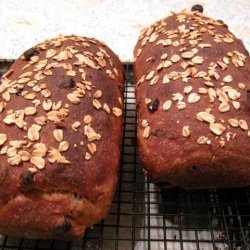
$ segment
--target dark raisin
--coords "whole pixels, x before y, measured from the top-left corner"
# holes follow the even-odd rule
[[[150,102],[147,107],[149,108],[147,109],[151,112],[155,112],[154,111],[158,110],[159,104],[159,99],[157,98],[155,98],[155,100]]]
[[[196,170],[197,168],[194,164],[192,167],[193,170]]]
[[[151,132],[152,135],[158,137],[162,137],[166,136],[166,132],[161,129],[153,129]]]
[[[38,54],[38,50],[37,52],[36,48],[30,48],[32,49],[27,49],[29,50],[25,51],[23,55],[24,55],[25,59],[25,61],[30,61],[30,59],[34,56]]]
[[[58,173],[62,173],[64,171],[65,167],[65,165],[63,164],[57,164],[55,168]]]
[[[28,171],[24,172],[20,175],[21,188],[22,187],[24,189],[26,189],[30,187],[33,183],[33,178],[34,174],[32,172]]]
[[[15,94],[16,96],[20,96],[22,92],[22,89],[18,89],[16,93]]]
[[[203,13],[203,7],[201,5],[198,4],[194,5],[191,9],[191,11],[197,11],[201,13]]]
[[[72,227],[72,225],[70,221],[66,219],[65,220],[62,224],[61,224],[57,226],[57,230],[61,233],[67,233]]]
[[[58,84],[57,84],[59,88],[65,89],[69,89],[75,87],[75,83],[73,79],[68,77],[64,77],[66,78],[61,79]]]
[[[221,20],[216,20],[220,23],[223,24],[224,27],[228,28],[228,26]]]

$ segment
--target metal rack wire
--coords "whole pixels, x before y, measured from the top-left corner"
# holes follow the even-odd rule
[[[131,64],[126,64],[125,103],[126,108],[124,120],[122,151],[117,191],[108,217],[88,231],[83,239],[79,241],[67,242],[52,240],[30,240],[13,238],[7,236],[0,238],[0,249],[4,250],[11,249],[55,249],[59,250],[68,249],[74,250],[87,249],[153,249],[180,249],[184,250],[203,249],[218,249],[241,250],[250,249],[250,188],[212,190],[202,191],[186,191],[177,188],[173,189],[160,188],[151,183],[144,175],[138,159],[136,136],[136,117],[134,91],[133,68]],[[10,65],[12,61],[3,61],[0,65],[0,74]]]

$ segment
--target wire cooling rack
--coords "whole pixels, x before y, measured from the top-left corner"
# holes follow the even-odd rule
[[[245,250],[250,249],[250,188],[212,190],[202,191],[185,191],[179,188],[171,189],[161,188],[151,183],[144,175],[140,165],[137,151],[136,130],[136,119],[134,89],[133,68],[131,64],[125,64],[126,77],[125,90],[125,104],[126,108],[124,120],[122,151],[119,175],[119,183],[110,212],[107,218],[87,231],[85,236],[82,240],[71,242],[65,242],[53,240],[29,240],[4,236],[0,238],[0,249],[4,250],[11,249],[52,249],[57,250],[108,249],[165,250],[193,250],[197,249],[204,250],[216,249],[227,250]],[[1,61],[0,68],[0,74],[9,67],[12,61]]]

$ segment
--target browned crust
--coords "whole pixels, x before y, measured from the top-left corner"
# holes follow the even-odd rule
[[[172,15],[154,24],[143,32],[134,50],[136,60],[134,70],[137,83],[136,92],[138,123],[138,140],[141,160],[148,176],[155,182],[166,182],[171,186],[179,186],[189,189],[235,187],[250,185],[250,136],[249,132],[250,122],[250,108],[247,93],[250,89],[250,66],[249,54],[244,47],[242,41],[234,37],[226,25],[206,17],[199,13],[182,12]],[[240,102],[240,107],[238,111],[232,106],[232,101],[229,97],[230,110],[226,112],[219,112],[220,102],[217,95],[213,103],[207,94],[200,94],[200,100],[195,103],[188,103],[188,97],[190,93],[198,93],[199,88],[210,88],[204,84],[205,80],[214,83],[212,88],[216,91],[227,84],[240,93],[240,97],[236,101]],[[196,116],[198,112],[204,111],[208,108],[212,109],[211,113],[215,118],[215,123],[220,123],[226,130],[220,135],[216,135],[209,128],[209,123],[197,120]],[[194,47],[199,49],[195,56],[203,57],[204,62],[183,68],[181,63],[191,61],[182,57],[183,52],[191,51]],[[157,66],[161,63],[161,55],[167,52],[167,60],[171,61],[173,54],[180,55],[180,61],[172,62],[172,66],[156,70]],[[154,112],[149,112],[144,98],[159,99],[159,109]],[[177,102],[172,99],[174,93],[182,93],[186,108],[181,110],[177,109]],[[230,126],[228,120],[232,118],[245,121],[248,125],[248,129]],[[238,51],[243,58],[241,67],[237,67],[228,53]],[[182,77],[175,79],[171,79],[172,72],[183,72],[191,68],[188,74],[189,79],[183,81]],[[159,76],[157,84],[150,85],[151,80],[143,80],[151,71],[155,71],[154,76]],[[208,68],[213,63],[215,70],[219,75],[219,79],[209,75]],[[218,65],[218,61],[222,62],[225,56],[230,60],[225,71]],[[171,108],[167,111],[163,111],[163,103],[168,100],[173,100]],[[144,139],[143,134],[147,137],[147,132],[142,125],[143,120],[146,120],[150,128],[149,137]],[[171,39],[171,45],[157,45],[158,40]],[[183,126],[189,126],[190,136],[186,137],[182,135]],[[208,144],[201,145],[196,142],[202,136],[207,137]],[[188,94],[183,94],[184,86],[192,85],[192,91]],[[199,71],[207,71],[208,75],[204,78],[195,76]],[[233,81],[229,83],[223,83],[223,78],[228,75],[232,76]],[[202,43],[211,44],[211,48],[202,48],[197,45]],[[166,74],[170,77],[169,83],[163,84],[163,78]],[[199,35],[190,39],[191,29]],[[245,89],[238,88],[238,83],[245,83]],[[190,44],[188,40],[196,40],[199,44]],[[185,34],[175,30],[187,29]],[[174,46],[173,41],[180,41],[179,45]],[[219,35],[221,42],[214,38]],[[153,36],[159,34],[154,41]],[[192,73],[195,67],[197,72]]]
[[[124,73],[122,65],[117,56],[104,44],[94,39],[74,36],[68,36],[49,40],[35,47],[38,52],[39,61],[22,70],[28,63],[23,55],[18,59],[3,78],[1,87],[8,81],[17,80],[22,73],[31,72],[30,82],[36,73],[34,69],[39,62],[46,59],[46,54],[49,49],[54,49],[57,55],[71,46],[76,52],[72,51],[72,57],[61,61],[49,57],[46,67],[52,63],[64,63],[69,65],[76,74],[70,78],[76,83],[81,83],[86,86],[84,81],[92,82],[91,89],[85,89],[85,97],[79,97],[79,103],[73,104],[66,96],[79,88],[75,86],[70,89],[59,88],[58,83],[65,77],[67,70],[63,67],[51,67],[52,75],[46,76],[35,84],[44,83],[51,92],[51,96],[47,98],[42,95],[40,90],[36,94],[36,99],[42,102],[46,99],[51,99],[54,104],[62,100],[62,108],[68,109],[68,115],[61,120],[62,124],[48,120],[39,133],[40,138],[36,141],[30,141],[25,128],[19,128],[14,124],[9,125],[3,122],[8,110],[22,110],[26,107],[34,107],[33,100],[26,100],[23,96],[12,94],[10,101],[5,101],[3,94],[7,90],[3,91],[0,102],[6,102],[5,107],[1,113],[0,131],[7,136],[7,140],[1,147],[0,184],[0,233],[31,238],[53,238],[70,239],[82,237],[86,228],[91,226],[105,217],[111,204],[116,187],[119,162],[122,130],[122,116],[123,82]],[[29,141],[30,145],[25,144],[21,149],[26,151],[33,157],[33,144],[42,142],[47,148],[46,155],[41,157],[45,160],[45,165],[40,170],[38,165],[32,164],[31,160],[21,162],[16,166],[7,163],[10,158],[3,150],[5,146],[10,147],[10,140],[23,140]],[[53,162],[50,155],[52,148],[58,149],[59,143],[53,135],[55,129],[63,129],[63,140],[69,144],[69,148],[61,152],[62,158],[57,158],[58,162]],[[84,115],[92,115],[91,127],[101,137],[92,141],[85,135]],[[41,116],[47,117],[48,112],[40,104],[36,108],[36,115],[24,116],[28,128],[35,123],[35,118]],[[98,90],[102,90],[102,97],[95,98],[101,103],[101,108],[97,110],[93,105],[94,94]],[[77,61],[76,54],[83,54],[89,58],[89,62],[78,65],[73,64]],[[97,151],[92,153],[86,144],[94,143]],[[25,82],[23,91],[35,92]],[[72,124],[78,120],[81,124],[74,132]],[[23,179],[23,173],[36,171],[33,175]],[[104,108],[105,103],[110,107],[110,113],[106,112]],[[87,78],[84,80],[80,70],[84,70]],[[30,185],[29,178],[33,178]],[[54,45],[61,42],[60,46]],[[117,109],[113,113],[113,107]],[[44,73],[44,68],[40,71]]]

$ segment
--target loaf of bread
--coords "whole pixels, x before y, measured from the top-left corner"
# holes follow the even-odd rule
[[[194,12],[182,11],[157,22],[143,31],[135,48],[135,64],[134,69],[136,81],[136,92],[138,123],[138,141],[141,160],[147,174],[154,183],[163,183],[167,186],[178,186],[188,189],[220,188],[245,186],[250,184],[250,98],[249,94],[250,86],[250,67],[249,54],[243,45],[242,41],[236,38],[222,21],[217,21],[207,17],[196,11]]]
[[[72,35],[73,36],[60,37],[46,41],[27,51],[15,62],[1,79],[0,91],[1,95],[0,108],[0,215],[0,233],[5,235],[18,236],[29,238],[55,238],[68,240],[82,237],[86,229],[105,217],[111,204],[116,187],[118,171],[122,128],[123,98],[123,83],[124,75],[123,66],[116,55],[104,44],[96,40]]]

